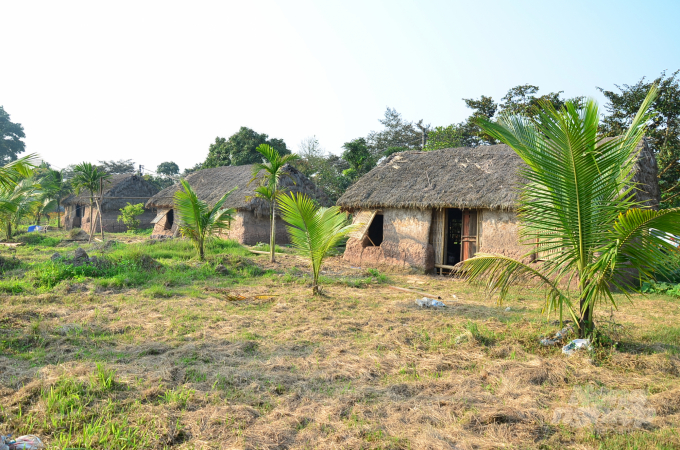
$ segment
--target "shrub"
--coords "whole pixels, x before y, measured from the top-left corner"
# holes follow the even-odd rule
[[[140,222],[136,217],[144,213],[144,205],[141,203],[132,205],[129,201],[126,206],[120,209],[121,214],[117,218],[118,222],[123,222],[127,226],[128,230],[133,232],[139,228]]]

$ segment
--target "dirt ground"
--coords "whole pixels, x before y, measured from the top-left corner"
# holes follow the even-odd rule
[[[254,262],[277,273],[235,286],[216,278],[195,283],[190,289],[145,293],[142,289],[104,290],[83,284],[80,289],[36,295],[4,295],[1,329],[4,345],[0,358],[0,432],[37,434],[53,448],[306,449],[680,448],[680,369],[678,333],[680,302],[670,297],[635,297],[632,303],[620,298],[620,310],[600,307],[598,320],[612,342],[592,352],[584,351],[570,357],[561,353],[561,343],[543,347],[538,340],[554,334],[561,326],[541,314],[541,293],[519,288],[502,307],[479,290],[451,277],[376,271],[372,280],[366,272],[334,257],[324,266],[324,296],[312,298],[304,261],[287,255],[270,264],[265,255],[253,255]],[[446,308],[421,310],[413,301],[422,296],[389,288],[396,285],[440,296]]]

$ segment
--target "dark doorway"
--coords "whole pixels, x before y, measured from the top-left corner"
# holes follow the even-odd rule
[[[463,216],[461,209],[447,209],[446,220],[446,251],[445,255],[446,261],[445,265],[454,265],[461,261],[461,249]]]
[[[83,213],[81,205],[76,205],[75,216],[76,217],[80,218],[83,217]]]
[[[368,241],[368,246],[380,246],[383,240],[383,226],[384,222],[382,214],[376,214],[373,219],[370,225],[367,233]]]
[[[168,230],[172,229],[172,227],[174,223],[174,210],[170,209],[166,215],[166,220],[164,228]]]

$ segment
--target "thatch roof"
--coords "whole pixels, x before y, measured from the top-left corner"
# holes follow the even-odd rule
[[[501,144],[471,148],[459,148],[430,151],[407,151],[393,154],[351,186],[340,198],[337,203],[343,210],[393,208],[481,208],[510,210],[516,208],[521,180],[517,171],[525,164],[509,146]],[[656,160],[644,142],[638,162],[638,170],[635,181],[642,184],[643,192],[638,192],[638,199],[649,202],[652,207],[658,205],[659,193],[656,177]]]
[[[136,174],[115,174],[109,179],[103,182],[103,193],[102,210],[117,210],[126,206],[128,202],[133,204],[144,203],[155,194],[158,192],[158,188],[148,181]],[[79,195],[72,194],[63,200],[62,204],[66,206],[79,204],[84,205],[89,205],[90,199],[90,192],[86,190],[82,190]],[[98,191],[94,195],[99,196]]]
[[[258,215],[267,215],[269,210],[268,202],[255,197],[255,190],[261,183],[263,175],[259,174],[257,178],[251,182],[253,165],[243,165],[241,166],[226,166],[202,170],[189,174],[186,179],[200,199],[212,205],[217,201],[227,192],[235,187],[238,187],[227,199],[225,206],[239,210],[248,210],[253,211]],[[282,170],[289,175],[281,177],[279,189],[289,192],[302,192],[315,199],[322,205],[329,205],[329,201],[325,194],[312,182],[296,169],[289,165],[285,165]],[[150,199],[146,204],[147,208],[173,208],[174,202],[174,194],[180,189],[180,185],[174,185],[164,189]]]

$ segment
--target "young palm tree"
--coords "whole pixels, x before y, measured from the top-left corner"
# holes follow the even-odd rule
[[[263,187],[256,189],[256,196],[268,200],[270,205],[270,222],[271,226],[270,243],[270,254],[271,262],[275,262],[275,233],[276,229],[275,218],[275,212],[278,186],[280,178],[285,175],[281,167],[290,162],[299,159],[298,155],[292,154],[281,156],[278,151],[269,145],[265,144],[261,144],[256,150],[263,155],[265,162],[253,164],[253,169],[251,182],[256,179],[260,172],[264,172]]]
[[[235,213],[234,208],[222,208],[228,197],[236,188],[228,192],[211,207],[205,202],[199,199],[189,184],[186,180],[180,180],[183,189],[176,192],[174,197],[175,209],[178,215],[179,229],[182,235],[191,239],[198,251],[200,260],[205,260],[204,243],[209,239],[223,231],[228,230]]]
[[[310,261],[313,275],[313,295],[319,295],[318,281],[321,265],[330,250],[336,247],[341,239],[356,227],[348,223],[346,219],[337,206],[328,208],[316,207],[311,199],[300,193],[293,193],[290,195],[280,194],[278,198],[283,219],[290,225],[287,227],[293,246],[307,255]]]
[[[90,223],[89,242],[91,242],[94,228],[93,207],[96,201],[97,210],[100,220],[102,239],[104,238],[103,222],[101,219],[101,210],[98,197],[96,199],[94,193],[99,190],[102,183],[112,176],[90,163],[84,162],[74,166],[74,176],[72,180],[72,184],[77,196],[84,189],[90,191]]]
[[[23,218],[30,214],[34,210],[43,204],[39,198],[41,194],[39,187],[32,178],[24,178],[11,188],[9,187],[0,189],[0,204],[3,206],[0,209],[0,220],[3,224],[6,237],[9,241],[13,236],[13,228],[16,229]]]
[[[510,146],[528,166],[520,173],[526,181],[520,196],[518,214],[522,227],[519,236],[530,247],[525,257],[530,257],[536,250],[552,252],[551,256],[539,269],[507,257],[480,253],[460,265],[468,279],[482,281],[503,300],[511,283],[528,279],[547,289],[545,311],[559,310],[561,320],[564,307],[578,324],[581,337],[592,336],[594,331],[593,312],[597,303],[617,304],[611,290],[618,289],[628,296],[636,290],[637,281],[653,278],[655,273],[663,272],[673,246],[663,239],[664,233],[680,234],[680,209],[654,211],[635,200],[633,177],[638,145],[643,137],[650,115],[646,112],[657,94],[654,87],[649,93],[625,135],[609,140],[598,138],[599,117],[597,104],[591,99],[580,109],[570,101],[559,112],[546,102],[534,122],[522,116],[507,116],[494,123],[482,119],[480,125],[486,133]],[[578,284],[578,290],[572,293],[569,287],[573,281]]]

